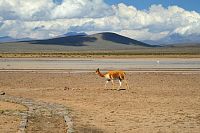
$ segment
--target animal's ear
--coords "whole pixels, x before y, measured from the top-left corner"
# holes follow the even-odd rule
[[[99,67],[98,69],[95,71],[99,71]]]

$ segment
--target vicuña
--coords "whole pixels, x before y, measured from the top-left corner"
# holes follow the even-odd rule
[[[118,89],[119,91],[122,84],[122,81],[125,81],[127,88],[129,89],[128,83],[127,82],[125,78],[125,74],[126,75],[124,71],[117,70],[111,71],[106,72],[108,73],[102,74],[99,69],[99,67],[96,71],[96,75],[97,73],[100,77],[104,77],[106,79],[105,88],[107,87],[107,84],[110,80],[112,82],[113,90],[114,88],[114,80],[118,80],[119,81],[119,85]]]

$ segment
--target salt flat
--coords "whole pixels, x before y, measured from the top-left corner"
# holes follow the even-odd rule
[[[0,68],[1,70],[22,69],[54,69],[79,70],[93,70],[97,68],[108,70],[106,69],[121,69],[126,70],[145,69],[200,69],[200,58],[156,58],[158,59],[152,58],[144,58],[122,59],[109,59],[89,58],[90,59],[82,58],[31,58],[1,58],[0,61]]]

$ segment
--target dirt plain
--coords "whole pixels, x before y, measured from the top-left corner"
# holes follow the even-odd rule
[[[22,111],[27,110],[27,108],[21,105],[7,102],[4,102],[0,101],[0,132],[4,133],[5,132],[17,132],[18,130],[18,126],[20,122],[20,117],[15,115],[10,115],[10,114],[15,112],[18,111]]]
[[[5,92],[7,95],[28,98],[38,101],[43,101],[51,103],[58,103],[66,106],[69,110],[73,123],[74,132],[81,133],[144,133],[199,133],[200,129],[200,73],[186,72],[127,72],[127,78],[129,83],[130,89],[126,89],[125,84],[122,84],[122,90],[118,91],[116,89],[112,89],[111,82],[106,89],[104,88],[105,80],[97,75],[93,72],[73,73],[68,72],[64,73],[33,72],[2,72],[0,74],[0,90]],[[19,122],[19,117],[0,114],[0,132],[11,132],[9,129],[6,131],[5,125],[13,127],[17,127]],[[41,132],[40,129],[45,126],[46,122],[40,122],[41,118],[38,116],[37,121],[32,121],[28,124],[31,128],[28,127],[27,132]],[[14,110],[25,109],[17,105],[6,104],[11,106],[9,109],[5,104],[5,102],[0,102],[0,110]],[[59,119],[55,128],[62,126],[62,120]],[[59,130],[59,132],[64,132],[64,130]],[[55,118],[54,120],[55,124],[57,121]],[[117,82],[116,87],[117,89],[118,82]],[[38,124],[40,125],[38,129]]]

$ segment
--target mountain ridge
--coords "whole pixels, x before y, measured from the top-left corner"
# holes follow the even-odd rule
[[[98,33],[90,35],[84,35],[66,36],[62,36],[54,38],[37,40],[22,41],[16,42],[4,43],[0,43],[0,52],[53,52],[74,51],[110,51],[129,50],[159,47],[160,46],[154,45],[150,45],[146,43],[141,42],[115,33],[108,32],[104,32],[102,33]]]
[[[108,44],[110,42],[114,44],[127,45],[131,45],[145,47],[155,47],[155,45],[150,45],[146,43],[133,39],[120,35],[115,33],[109,32],[104,32],[102,33],[98,33],[90,35],[82,34],[66,36],[57,37],[48,39],[34,40],[27,41],[23,41],[23,42],[27,42],[33,44],[38,44],[51,45],[55,45],[72,46],[87,46],[91,45],[91,43],[99,45],[102,45],[99,43],[106,43]]]

